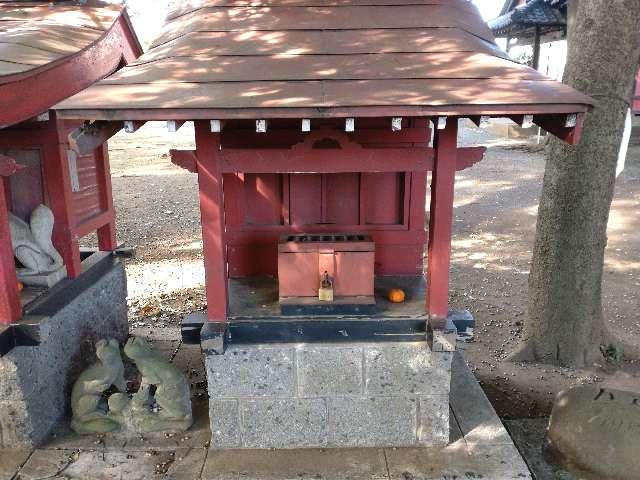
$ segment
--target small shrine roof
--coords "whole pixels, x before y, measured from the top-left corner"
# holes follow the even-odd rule
[[[63,117],[115,120],[259,118],[289,117],[475,115],[567,113],[585,112],[592,103],[590,98],[527,67],[513,62],[497,46],[493,35],[473,4],[464,0],[281,0],[194,0],[183,3],[170,13],[163,29],[149,50],[132,64],[55,107]]]
[[[133,57],[138,56],[141,50],[123,6],[104,3],[97,0],[81,1],[80,0],[55,2],[0,2],[0,128],[18,123],[45,112],[54,104],[80,91],[116,69],[124,56],[130,57],[129,52],[134,52]]]
[[[0,82],[4,83],[14,80],[13,75],[32,71],[63,59],[80,51],[93,43],[109,29],[122,11],[122,6],[111,5],[99,7],[83,6],[77,2],[68,2],[61,4],[38,2],[3,2],[0,6]]]

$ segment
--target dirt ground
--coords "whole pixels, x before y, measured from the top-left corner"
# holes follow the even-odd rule
[[[556,393],[570,385],[599,382],[614,387],[640,389],[640,364],[626,359],[618,369],[605,363],[580,371],[535,365],[517,365],[504,361],[520,340],[526,316],[527,284],[539,197],[544,169],[544,152],[538,145],[495,138],[486,130],[463,128],[460,141],[467,145],[486,145],[488,149],[485,160],[457,175],[451,282],[451,303],[453,308],[468,308],[476,318],[475,342],[462,344],[467,359],[499,413],[505,418],[546,415]],[[132,328],[137,332],[151,337],[178,323],[183,313],[204,308],[202,259],[196,176],[171,165],[168,156],[168,148],[194,148],[192,125],[186,124],[177,133],[167,134],[164,124],[150,123],[134,134],[120,133],[109,142],[119,241],[137,249],[137,257],[127,262]],[[618,179],[609,226],[603,291],[605,316],[612,331],[626,343],[628,356],[640,357],[640,321],[638,293],[640,280],[640,147],[630,148],[626,169]]]

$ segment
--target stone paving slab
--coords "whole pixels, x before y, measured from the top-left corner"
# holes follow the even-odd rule
[[[449,407],[449,425],[450,423],[449,430],[449,442],[454,443],[463,438],[463,435],[459,425],[451,407]]]
[[[21,480],[38,480],[46,478],[53,478],[58,477],[65,468],[72,462],[75,450],[51,450],[44,449],[40,450],[35,450],[24,465],[19,471],[17,478]]]
[[[36,450],[20,471],[17,478],[21,480],[38,480],[51,478],[73,480],[108,480],[112,479],[145,480],[151,478],[157,478],[181,480],[199,479],[207,453],[207,449],[179,449],[171,451],[148,451],[114,452],[94,450],[90,451],[66,450]]]
[[[0,480],[9,480],[13,479],[16,472],[28,459],[32,452],[30,449],[0,449]]]
[[[170,450],[190,448],[196,449],[201,448],[207,448],[211,437],[209,428],[208,407],[206,400],[202,401],[193,401],[194,425],[186,432],[173,434],[151,433],[143,435],[139,435],[124,439],[125,443],[121,450],[130,451],[142,451],[151,449],[160,450]],[[115,433],[114,437],[118,437]]]
[[[452,363],[452,371],[450,403],[467,444],[500,445],[513,445],[512,440],[488,399],[484,394],[476,379],[468,368],[461,354],[457,352],[454,356]]]
[[[445,448],[412,448],[390,449],[385,450],[389,472],[389,480],[424,480],[470,478],[483,478],[483,480],[490,480],[484,477],[478,477],[464,476],[467,472],[465,468],[459,468],[467,465],[469,453],[463,440]]]
[[[248,450],[230,450],[210,451],[206,461],[202,476],[202,480],[370,480],[379,480],[388,479],[385,456],[383,449],[325,449],[289,450]]]
[[[69,420],[65,419],[54,434],[50,438],[46,445],[47,449],[69,450],[84,449],[89,449],[101,451],[113,450],[114,451],[122,450],[127,442],[127,439],[117,434],[110,433],[102,435],[79,435],[72,431],[69,426]]]

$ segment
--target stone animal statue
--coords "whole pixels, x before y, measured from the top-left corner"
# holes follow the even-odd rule
[[[115,339],[98,341],[96,345],[96,354],[98,358],[98,362],[91,366],[83,372],[75,383],[72,392],[71,403],[73,416],[71,426],[75,432],[80,434],[95,433],[105,433],[120,429],[120,421],[108,415],[106,407],[102,399],[103,393],[113,385],[117,387],[121,392],[126,392],[126,382],[124,378],[124,367],[120,351],[119,344]]]
[[[63,267],[63,259],[52,244],[52,234],[54,222],[54,216],[51,210],[44,205],[40,205],[32,212],[29,224],[9,213],[9,222],[12,245],[14,254],[24,268],[18,270],[19,277],[31,275],[44,274],[56,271]]]
[[[172,364],[154,352],[148,342],[142,338],[132,337],[124,347],[125,354],[135,363],[142,376],[142,380],[140,388],[132,398],[130,408],[136,430],[142,433],[165,431],[183,431],[188,429],[193,423],[189,384],[185,374]],[[156,386],[155,395],[150,395],[150,385]],[[125,405],[119,405],[118,409],[122,409]],[[154,403],[157,408],[157,414],[155,412]],[[117,399],[119,404],[121,399]]]

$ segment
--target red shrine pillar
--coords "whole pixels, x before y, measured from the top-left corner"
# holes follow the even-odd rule
[[[110,212],[110,219],[108,223],[97,230],[98,244],[100,251],[113,251],[117,249],[117,242],[115,218],[113,203],[111,175],[110,168],[107,144],[106,143],[94,151],[96,160],[98,181],[97,183],[101,186],[100,199],[101,206],[104,211]]]
[[[18,289],[16,270],[10,234],[8,212],[5,187],[5,178],[0,175],[0,325],[7,325],[19,320],[22,314]]]
[[[219,157],[220,139],[219,134],[210,133],[209,121],[195,121],[196,159],[198,178],[205,270],[206,294],[208,309],[208,320],[214,322],[226,322],[228,305],[227,280],[227,251],[224,232],[224,212],[222,176]]]
[[[444,130],[435,130],[434,145],[434,166],[432,171],[428,250],[427,291],[427,311],[433,328],[443,328],[448,314],[449,275],[455,175],[457,159],[457,144],[458,118],[449,118]]]
[[[53,244],[63,258],[68,277],[72,279],[78,277],[81,272],[81,261],[79,249],[79,240],[75,232],[76,220],[71,183],[68,157],[68,147],[65,137],[68,133],[64,126],[63,122],[57,119],[54,112],[50,112],[49,124],[53,134],[48,138],[43,150],[43,180],[47,194],[47,204],[53,213],[55,221],[52,238]]]

